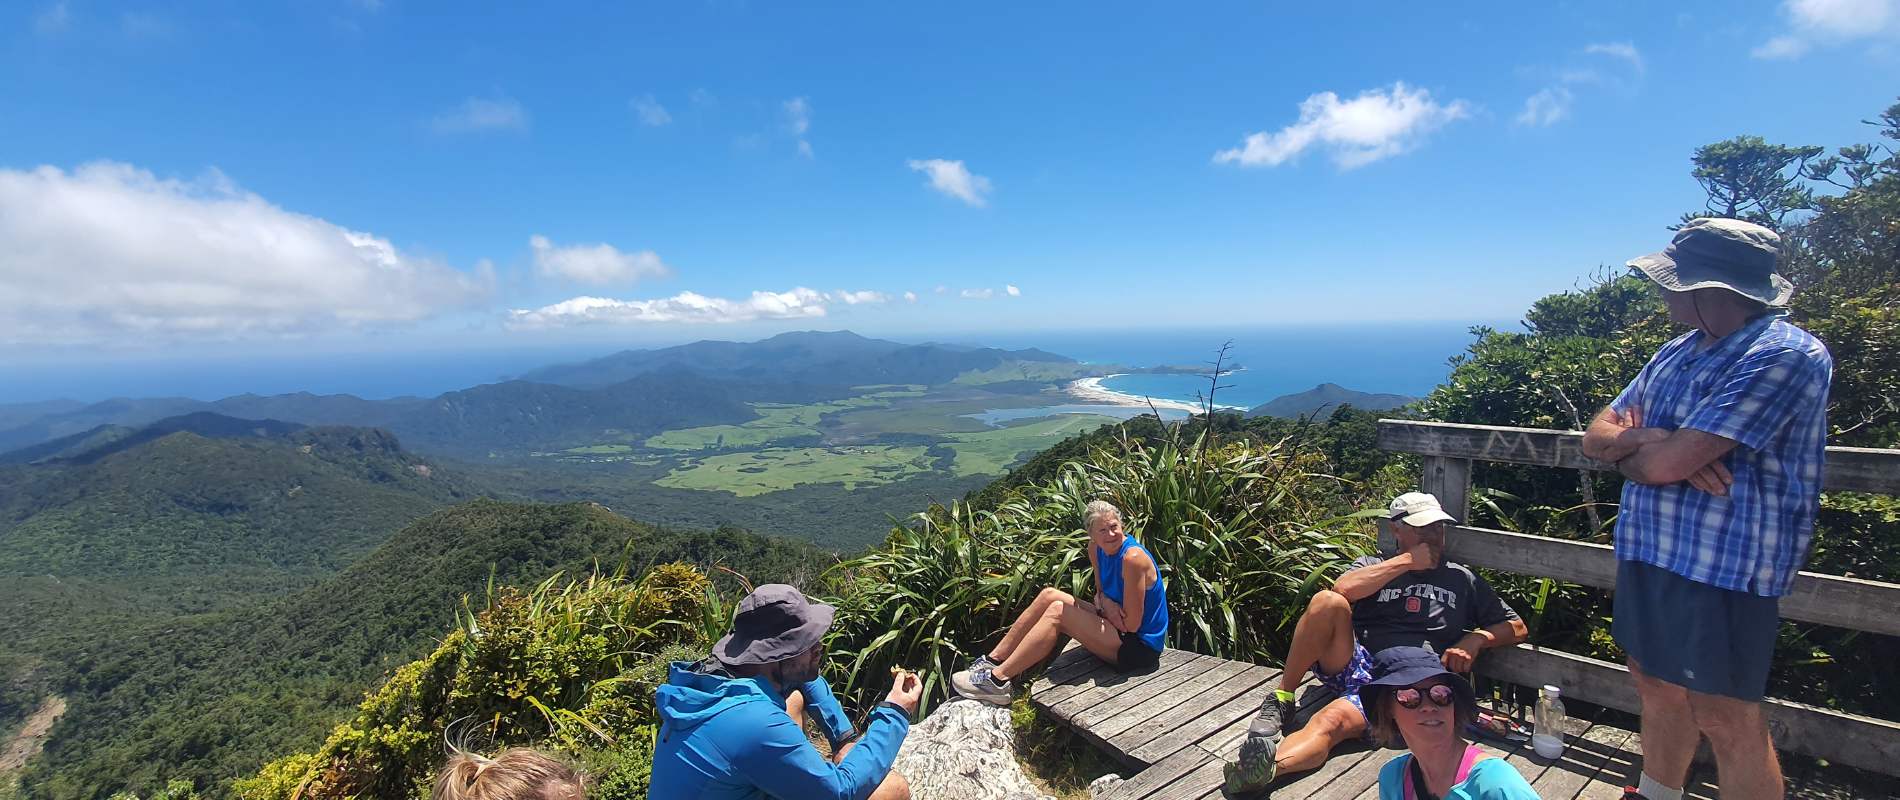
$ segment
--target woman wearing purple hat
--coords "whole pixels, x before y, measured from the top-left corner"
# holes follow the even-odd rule
[[[1392,647],[1376,653],[1374,672],[1383,676],[1358,690],[1375,739],[1390,747],[1402,740],[1410,752],[1390,760],[1380,772],[1379,800],[1535,800],[1539,796],[1515,768],[1467,741],[1461,732],[1476,718],[1477,708],[1473,690],[1463,678],[1445,669],[1439,656],[1422,647]]]

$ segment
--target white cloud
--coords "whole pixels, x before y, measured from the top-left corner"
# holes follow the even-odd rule
[[[1594,43],[1584,47],[1584,53],[1589,54],[1602,55],[1622,60],[1629,64],[1636,74],[1640,76],[1646,72],[1646,64],[1641,54],[1632,42],[1610,42],[1606,43]]]
[[[869,304],[881,304],[890,301],[889,296],[880,292],[869,290],[855,291],[839,290],[829,295],[830,299],[850,305]]]
[[[1429,133],[1450,122],[1470,115],[1468,105],[1461,99],[1442,104],[1434,100],[1427,89],[1414,89],[1399,81],[1388,89],[1370,89],[1345,102],[1332,92],[1319,92],[1301,102],[1299,121],[1276,132],[1257,132],[1247,136],[1242,147],[1217,152],[1213,161],[1250,167],[1276,166],[1294,158],[1311,147],[1320,146],[1330,150],[1334,161],[1340,169],[1351,169],[1411,150]]]
[[[0,342],[89,344],[290,335],[409,322],[473,305],[488,294],[493,274],[474,276],[400,252],[387,240],[276,206],[216,173],[194,182],[163,179],[126,164],[99,161],[68,172],[47,165],[33,170],[0,170],[0,282]]]
[[[938,285],[933,290],[934,293],[940,295],[947,294],[949,290],[947,286],[943,285]]]
[[[806,137],[811,125],[811,108],[808,98],[800,96],[784,102],[783,106],[787,126],[797,140],[796,144],[799,154],[807,158],[813,158],[812,148]]]
[[[1527,98],[1524,108],[1515,119],[1517,125],[1540,127],[1550,125],[1568,117],[1573,99],[1572,91],[1563,87],[1547,87]]]
[[[967,299],[992,299],[995,295],[995,290],[990,288],[978,288],[976,289],[964,289],[959,292],[960,297]]]
[[[661,324],[670,323],[711,324],[743,322],[765,319],[794,319],[826,316],[825,294],[799,286],[787,292],[754,292],[745,300],[734,300],[684,292],[669,298],[646,300],[622,300],[587,296],[577,297],[537,309],[510,310],[506,325],[515,329],[543,329],[589,324]]]
[[[1834,44],[1885,35],[1900,34],[1900,0],[1783,0],[1782,13],[1787,19],[1790,32],[1776,35],[1752,50],[1750,54],[1759,59],[1792,59],[1802,56],[1818,44]]]
[[[1018,287],[1012,284],[1005,285],[1005,290],[1008,296],[1017,297],[1021,295],[1021,293]]]
[[[913,291],[905,291],[902,296],[907,303],[914,303],[918,301],[918,295]]]
[[[492,98],[469,97],[459,105],[436,116],[431,123],[437,133],[459,133],[492,130],[525,130],[529,123],[528,115],[525,109],[514,99],[503,96]]]
[[[944,194],[958,199],[971,206],[980,207],[986,205],[987,195],[993,190],[989,178],[971,173],[962,160],[929,159],[907,161],[909,168],[929,175],[929,187]]]
[[[631,100],[631,105],[644,125],[651,127],[663,126],[672,122],[672,117],[664,107],[658,103],[651,93]]]
[[[68,4],[62,0],[47,7],[34,17],[34,29],[37,34],[44,36],[52,36],[63,32],[70,27],[71,16]]]
[[[545,236],[537,234],[530,237],[530,245],[536,270],[540,275],[588,285],[608,285],[631,284],[644,278],[668,276],[672,270],[652,251],[623,252],[605,243],[564,246],[556,246]]]

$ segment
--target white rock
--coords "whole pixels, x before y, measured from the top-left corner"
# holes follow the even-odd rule
[[[926,718],[912,726],[897,756],[895,767],[909,782],[914,800],[1054,800],[1038,792],[1015,759],[1014,736],[1009,709],[960,698],[938,705]]]
[[[1088,788],[1090,798],[1101,798],[1111,793],[1121,786],[1125,779],[1117,774],[1106,774],[1092,781]]]

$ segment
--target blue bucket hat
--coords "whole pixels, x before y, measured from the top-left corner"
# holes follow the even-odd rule
[[[1463,677],[1444,668],[1439,655],[1424,647],[1399,646],[1384,649],[1373,655],[1372,673],[1376,678],[1359,689],[1359,694],[1369,725],[1377,726],[1384,693],[1411,686],[1430,679],[1441,678],[1453,691],[1455,705],[1472,713],[1476,711],[1475,693],[1470,685]]]

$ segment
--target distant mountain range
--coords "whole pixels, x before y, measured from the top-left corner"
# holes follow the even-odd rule
[[[776,382],[800,381],[848,385],[948,383],[964,372],[988,370],[1010,361],[1074,363],[1073,359],[1035,349],[1009,350],[932,343],[909,345],[864,337],[848,331],[830,332],[793,332],[750,343],[707,341],[654,350],[630,350],[575,364],[552,366],[527,373],[522,380],[585,388],[599,387],[660,370],[679,369],[721,379]]]
[[[1418,398],[1395,394],[1380,394],[1355,391],[1332,383],[1323,383],[1310,390],[1281,396],[1248,411],[1246,417],[1268,416],[1286,418],[1295,418],[1308,416],[1343,405],[1350,405],[1360,410],[1377,411],[1396,409],[1417,401]]]
[[[480,457],[494,451],[550,450],[606,442],[633,442],[671,428],[741,423],[757,418],[749,402],[813,402],[853,395],[852,387],[879,384],[946,384],[965,374],[995,370],[1015,364],[1074,365],[1074,360],[1035,349],[1009,350],[942,344],[907,345],[843,332],[799,332],[750,343],[708,341],[654,350],[630,350],[593,360],[535,370],[520,379],[447,392],[436,397],[369,400],[345,394],[240,395],[210,402],[181,398],[118,398],[85,405],[66,400],[0,406],[0,462],[41,459],[75,444],[118,437],[162,419],[203,412],[250,420],[267,419],[307,425],[341,425],[385,428],[398,434],[408,446],[427,452]],[[20,454],[15,451],[34,446],[51,447]]]

